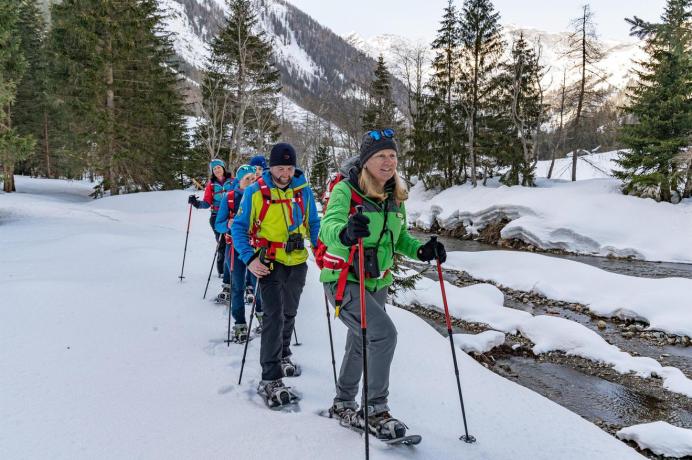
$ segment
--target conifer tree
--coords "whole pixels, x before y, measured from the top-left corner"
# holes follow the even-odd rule
[[[501,180],[508,185],[517,185],[534,186],[534,172],[536,157],[534,152],[538,130],[544,118],[545,107],[542,102],[540,83],[543,71],[536,52],[528,46],[522,32],[513,44],[510,59],[500,65],[499,88],[497,95],[499,127],[493,127],[504,135],[503,141],[499,142],[502,147],[494,146],[499,165],[509,168]]]
[[[19,16],[18,27],[22,53],[26,59],[27,69],[17,87],[17,93],[12,115],[13,124],[20,134],[32,136],[38,141],[30,161],[24,162],[24,172],[40,172],[47,177],[51,177],[51,151],[49,143],[49,101],[47,54],[45,48],[46,25],[41,11],[36,0],[19,0]]]
[[[420,42],[415,45],[409,46],[401,44],[394,47],[397,60],[398,75],[406,85],[407,93],[407,103],[406,107],[407,123],[405,136],[400,136],[406,144],[406,154],[400,163],[404,173],[407,178],[414,176],[421,180],[428,171],[423,170],[430,154],[428,145],[430,128],[428,122],[424,81],[424,68],[426,64],[427,46]]]
[[[251,0],[228,0],[230,13],[220,31],[211,44],[211,56],[202,85],[203,102],[200,107],[204,120],[197,131],[197,137],[207,151],[210,159],[227,154],[229,166],[235,164],[243,150],[251,146],[263,150],[276,138],[279,124],[275,114],[280,89],[280,75],[274,64],[271,44],[263,32],[257,32],[257,18]]]
[[[179,81],[170,38],[161,28],[161,17],[155,0],[65,0],[60,4],[53,4],[50,44],[58,71],[57,96],[62,103],[60,108],[64,114],[63,131],[70,135],[62,138],[64,148],[84,160],[84,166],[105,179],[95,193],[146,190],[177,186],[186,147],[184,135],[182,99],[177,87]]]
[[[312,160],[312,166],[309,180],[312,188],[317,199],[321,199],[324,194],[326,185],[329,179],[332,168],[332,159],[329,153],[329,149],[327,145],[319,145]]]
[[[621,130],[621,140],[629,148],[629,152],[621,152],[618,162],[622,169],[615,174],[624,181],[624,193],[653,197],[658,200],[672,201],[674,193],[689,197],[692,160],[689,156],[689,148],[692,142],[692,0],[668,0],[661,23],[648,23],[636,17],[626,20],[632,25],[631,34],[645,40],[645,49],[649,58],[639,63],[642,69],[637,71],[638,83],[629,89],[630,102],[624,111],[634,117],[635,123],[624,125]],[[676,163],[676,158],[688,160]]]
[[[447,187],[460,183],[465,166],[464,132],[463,125],[460,121],[458,89],[458,80],[460,76],[459,61],[460,32],[457,11],[452,1],[450,0],[444,11],[442,20],[435,39],[431,44],[434,55],[432,66],[433,74],[428,84],[430,96],[424,108],[430,123],[429,153],[427,160],[422,156],[416,159],[418,170],[427,188],[437,185]],[[437,172],[441,173],[442,177],[436,180]]]
[[[365,131],[377,129],[393,128],[398,134],[401,122],[397,116],[395,103],[392,96],[391,83],[391,75],[385,63],[383,56],[381,54],[378,58],[377,65],[374,71],[374,78],[369,89],[368,100],[366,108],[363,113],[362,119],[363,129]]]
[[[27,158],[34,146],[33,137],[20,135],[17,129],[13,127],[13,112],[18,85],[26,72],[27,62],[22,53],[19,26],[20,11],[17,3],[10,1],[0,1],[0,165],[2,165],[2,173],[3,189],[6,193],[15,191],[14,178],[14,169],[17,162]]]
[[[489,143],[487,139],[481,139],[480,129],[485,123],[484,117],[492,103],[490,96],[494,90],[494,86],[497,82],[496,73],[504,47],[501,35],[502,29],[499,22],[500,17],[490,0],[466,0],[461,14],[460,25],[460,35],[463,78],[458,81],[463,95],[461,103],[465,113],[471,171],[471,180],[475,187],[477,183],[477,170],[479,155],[489,153],[485,151],[479,151],[478,147],[481,142]]]

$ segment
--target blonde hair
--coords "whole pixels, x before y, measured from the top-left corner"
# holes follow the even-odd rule
[[[366,168],[362,168],[359,174],[358,184],[365,196],[381,201],[383,201],[388,197],[384,190],[377,182],[370,172]],[[394,177],[395,182],[392,197],[398,205],[408,199],[408,189],[406,184],[397,172],[395,172]]]

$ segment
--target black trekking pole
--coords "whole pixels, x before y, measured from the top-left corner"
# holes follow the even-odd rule
[[[326,314],[328,326],[330,343],[331,359],[333,371],[334,380],[335,388],[337,387],[337,378],[335,366],[335,360],[333,340],[329,309],[327,297],[326,292],[324,295]]]
[[[242,379],[248,346],[250,339],[250,333],[252,330],[252,325],[255,313],[257,295],[255,295],[252,306],[251,311],[250,319],[248,327],[248,335],[244,346],[244,350],[241,364],[241,368],[239,378],[238,385],[241,385]],[[258,282],[259,284],[259,279]]]
[[[181,270],[181,273],[179,277],[181,282],[184,278],[183,274],[186,255],[186,252],[188,241],[190,225],[191,219],[192,205],[190,202],[189,209],[189,213],[187,225],[186,237],[185,242],[184,253]]]
[[[459,439],[467,443],[472,443],[476,441],[475,437],[468,434],[468,430],[462,393],[460,382],[459,370],[456,357],[455,348],[452,332],[452,328],[445,289],[440,260],[437,251],[437,247],[435,244],[435,256],[439,281],[443,300],[447,328],[452,354],[460,403],[465,432]],[[431,240],[436,243],[437,241],[437,236],[432,236]]]
[[[293,329],[295,341],[296,342],[292,345],[296,346],[300,346],[303,344],[298,341],[296,330],[294,324],[294,331]]]
[[[230,341],[231,325],[232,301],[233,272],[234,264],[234,248],[232,244],[229,251],[230,255],[229,264],[230,279],[228,309],[228,321],[227,338],[226,342],[228,347],[230,347],[231,339]]]
[[[223,237],[223,235],[218,235],[220,236],[218,240],[217,245],[215,249],[214,255],[210,269],[209,274],[204,293],[203,298],[204,299],[206,299],[206,296],[208,289],[211,277],[212,271],[214,267],[217,258],[218,252],[218,250],[221,244],[221,237]]]
[[[365,442],[365,459],[369,460],[369,431],[368,408],[368,384],[367,361],[367,326],[366,313],[365,290],[364,257],[363,239],[358,237],[358,253],[359,257],[358,264],[359,281],[360,303],[361,321],[362,343],[363,369],[363,406]],[[363,211],[363,205],[358,205],[355,210],[361,215]]]

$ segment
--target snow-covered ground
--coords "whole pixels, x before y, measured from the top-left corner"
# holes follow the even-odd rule
[[[618,151],[610,151],[608,152],[577,156],[577,172],[576,176],[577,180],[581,180],[611,178],[614,170],[620,169],[615,161],[618,157]],[[572,156],[569,157],[556,159],[551,177],[553,179],[571,180],[572,164]],[[551,160],[543,160],[536,163],[536,177],[546,178],[550,168]]]
[[[692,380],[688,379],[678,368],[662,365],[652,358],[633,356],[610,344],[589,328],[571,320],[545,315],[533,315],[527,312],[503,306],[503,293],[490,284],[476,284],[462,289],[445,281],[445,288],[448,298],[450,315],[469,322],[482,323],[499,332],[514,334],[519,333],[530,340],[534,345],[532,351],[536,354],[558,351],[611,365],[615,371],[625,374],[633,372],[642,378],[661,377],[665,388],[692,398]],[[397,294],[397,300],[402,303],[442,309],[439,283],[424,277],[418,283],[415,291],[408,291]],[[484,351],[504,342],[495,334],[489,334],[472,339],[462,336],[461,348],[469,351]],[[452,252],[449,257],[450,266],[457,266],[464,255],[477,253],[462,253]],[[498,269],[501,273],[502,258],[494,260],[486,259],[488,270]],[[689,313],[681,312],[681,317],[690,317]],[[522,270],[516,269],[515,276]],[[586,284],[583,289],[591,289]]]
[[[303,376],[289,381],[303,394],[299,413],[269,412],[254,391],[259,378],[259,339],[250,343],[243,384],[237,385],[242,349],[225,345],[226,309],[201,299],[214,248],[206,212],[194,211],[183,284],[178,281],[187,220],[186,191],[144,193],[79,202],[91,190],[81,184],[16,178],[17,194],[0,194],[0,288],[3,294],[0,309],[0,458],[213,458],[354,459],[363,454],[361,437],[314,413],[328,406],[333,395],[328,336],[322,293],[315,268],[310,269],[296,326],[302,346],[294,348],[294,359],[303,366]],[[527,459],[642,458],[635,451],[570,411],[489,371],[460,351],[458,357],[470,431],[479,441],[471,446],[458,441],[462,426],[448,341],[412,314],[396,308],[388,309],[400,332],[392,370],[390,403],[394,413],[425,439],[417,448],[390,448],[373,441],[371,458],[452,459]],[[456,290],[453,297],[462,304],[501,309],[502,294],[489,284]],[[344,346],[345,327],[333,323],[338,361]],[[218,289],[219,279],[213,279],[213,290]]]
[[[616,434],[619,438],[636,442],[643,449],[648,449],[656,454],[672,458],[689,458],[692,454],[692,430],[688,430],[675,427],[665,422],[658,422],[638,425],[622,429]]]
[[[676,205],[624,195],[619,191],[620,183],[617,179],[593,179],[574,182],[557,180],[538,179],[538,187],[480,186],[474,189],[469,185],[456,186],[440,192],[424,190],[422,181],[411,189],[411,198],[407,203],[411,222],[424,229],[430,228],[435,221],[445,230],[463,224],[471,234],[480,231],[488,224],[501,218],[512,220],[501,232],[502,239],[516,238],[543,249],[559,249],[580,253],[600,255],[632,256],[644,260],[692,263],[692,200],[688,199]]]
[[[664,331],[672,334],[692,336],[692,302],[689,297],[692,287],[692,280],[683,278],[662,278],[658,279],[634,277],[608,272],[592,266],[575,261],[516,251],[482,251],[478,252],[454,252],[449,255],[446,266],[467,272],[475,278],[492,281],[513,289],[538,293],[552,299],[583,304],[598,315],[623,319],[634,319],[648,322],[651,329]]]

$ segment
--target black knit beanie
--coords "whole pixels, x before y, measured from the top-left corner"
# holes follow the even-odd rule
[[[367,132],[362,139],[360,150],[359,162],[362,167],[373,155],[382,150],[388,149],[392,149],[398,152],[398,148],[394,139],[390,137],[382,137],[378,140],[376,140],[370,136]]]
[[[296,152],[293,146],[287,143],[278,143],[272,147],[270,154],[269,163],[269,167],[276,166],[293,166],[295,167],[297,163],[296,158]]]

